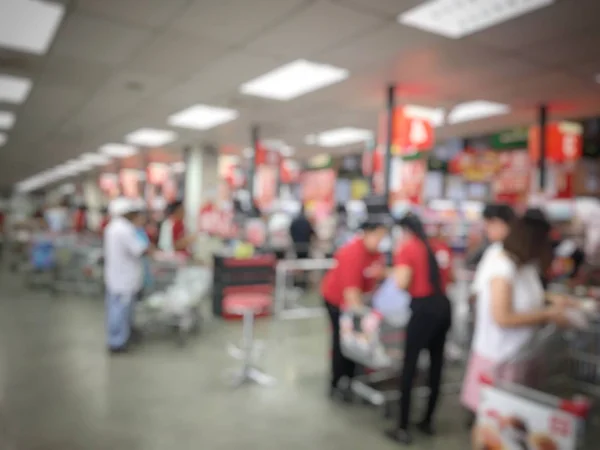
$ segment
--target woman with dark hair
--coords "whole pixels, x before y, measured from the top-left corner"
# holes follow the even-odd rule
[[[340,314],[345,309],[359,309],[364,305],[363,296],[375,289],[378,281],[382,279],[385,274],[384,256],[379,250],[380,243],[387,234],[387,229],[382,223],[368,222],[361,227],[362,232],[337,250],[334,255],[336,265],[326,273],[321,286],[321,292],[331,321],[332,343],[332,360],[330,386],[330,397],[341,393],[347,402],[350,398],[349,383],[354,376],[355,366],[354,362],[346,358],[341,352],[340,333]],[[348,383],[345,390],[341,389],[340,382],[345,377]]]
[[[183,201],[175,201],[168,205],[166,212],[167,217],[160,226],[159,243],[158,247],[163,251],[168,252],[175,252],[187,256],[191,256],[190,247],[196,240],[196,235],[187,235],[184,222],[185,212]]]
[[[462,392],[462,403],[473,412],[477,411],[481,386],[480,381],[482,376],[492,376],[500,367],[502,379],[512,381],[518,381],[526,375],[519,367],[512,367],[510,363],[532,340],[537,329],[541,326],[550,323],[565,327],[568,323],[564,308],[569,304],[563,297],[544,293],[540,273],[546,273],[552,259],[552,251],[550,239],[550,226],[541,211],[531,210],[514,222],[503,244],[502,250],[487,258],[484,265],[479,268],[480,276],[480,284],[477,293],[477,316],[473,343]],[[548,308],[545,304],[545,299],[552,303]]]
[[[399,221],[404,236],[394,254],[394,269],[393,276],[399,289],[408,291],[411,296],[411,317],[406,330],[404,360],[401,378],[401,393],[399,421],[397,427],[387,432],[388,437],[403,444],[409,444],[412,440],[409,430],[411,403],[411,393],[421,351],[427,349],[430,356],[429,380],[430,388],[429,402],[424,416],[417,426],[423,433],[430,435],[434,433],[432,422],[438,400],[443,368],[446,337],[451,325],[451,305],[445,294],[446,288],[451,272],[451,262],[442,270],[436,258],[436,251],[429,241],[419,217],[409,214]]]

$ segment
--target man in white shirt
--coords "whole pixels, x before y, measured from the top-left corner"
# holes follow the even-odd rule
[[[105,302],[106,310],[107,344],[111,353],[121,353],[127,350],[127,346],[130,338],[132,310],[135,297],[143,287],[143,263],[142,258],[149,250],[148,244],[137,235],[136,228],[133,222],[143,209],[139,202],[124,198],[118,198],[111,203],[109,209],[111,220],[105,230],[104,237],[105,280],[106,294]]]

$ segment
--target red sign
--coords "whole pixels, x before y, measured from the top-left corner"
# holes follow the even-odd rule
[[[322,211],[332,211],[335,201],[335,191],[336,175],[334,169],[322,169],[318,170],[307,171],[302,174],[302,199],[305,204]]]
[[[405,155],[428,150],[433,147],[435,139],[434,129],[431,123],[426,119],[406,115],[404,108],[400,107],[394,110],[393,131],[392,130],[391,149],[393,155]],[[380,124],[379,143],[384,146],[387,138],[388,122],[388,116],[385,114],[381,116]]]
[[[99,178],[99,185],[101,190],[110,198],[117,198],[120,194],[118,179],[117,175],[112,173],[102,173]]]
[[[280,178],[282,184],[291,184],[299,182],[301,172],[300,167],[297,161],[289,159],[282,159],[280,167]]]
[[[147,170],[147,180],[148,184],[157,185],[161,185],[166,182],[169,178],[171,173],[170,168],[167,164],[157,163],[149,163]]]
[[[403,203],[420,204],[422,200],[424,182],[427,169],[426,159],[406,160],[396,157],[392,161],[391,173],[390,200],[390,207],[397,203]]]
[[[255,166],[258,167],[264,165],[271,165],[278,166],[280,163],[281,156],[279,151],[266,148],[261,142],[256,150],[255,159]]]
[[[234,238],[237,234],[237,228],[234,222],[234,215],[232,211],[226,211],[218,209],[214,203],[208,202],[200,208],[198,224],[199,231],[214,236],[225,238]]]
[[[256,204],[261,211],[269,210],[272,206],[277,197],[277,178],[278,174],[277,172],[278,168],[268,165],[260,165],[262,166],[257,166],[254,181],[254,197]]]
[[[575,162],[581,158],[583,151],[582,127],[574,123],[558,123],[548,124],[546,128],[546,156],[547,160],[554,163]],[[537,126],[531,128],[529,134],[529,153],[532,160],[537,162],[540,158],[540,130]]]
[[[120,171],[120,181],[123,191],[123,195],[130,198],[136,198],[140,196],[139,182],[140,180],[139,171],[132,169],[124,169]]]
[[[531,164],[527,151],[510,151],[498,154],[499,168],[492,180],[492,190],[495,201],[515,205],[526,203],[531,182]]]

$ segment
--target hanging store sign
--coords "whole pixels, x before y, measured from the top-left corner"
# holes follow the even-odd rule
[[[399,107],[393,111],[394,116],[391,140],[391,151],[393,155],[406,155],[429,150],[434,146],[435,136],[434,128],[430,121],[426,119],[407,115],[405,108]],[[389,120],[387,113],[381,115],[380,120],[379,135],[379,146],[385,148],[388,132],[387,134]]]
[[[501,167],[499,155],[495,152],[489,150],[477,151],[467,149],[454,157],[450,162],[448,166],[449,172],[456,175],[460,175],[465,180],[471,182],[486,182],[491,180]]]
[[[524,127],[504,131],[500,133],[492,135],[489,142],[492,149],[497,150],[513,150],[527,148],[528,142],[528,136],[529,130]]]
[[[556,123],[548,124],[546,128],[546,159],[552,163],[573,163],[581,158],[583,153],[583,127],[579,124],[567,122]],[[540,130],[537,126],[531,128],[529,132],[529,153],[532,160],[536,162],[540,160]]]

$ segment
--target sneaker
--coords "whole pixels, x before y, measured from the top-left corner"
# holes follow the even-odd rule
[[[408,445],[412,444],[413,439],[410,433],[406,429],[400,428],[395,428],[385,432],[385,434],[389,439],[404,445]]]

